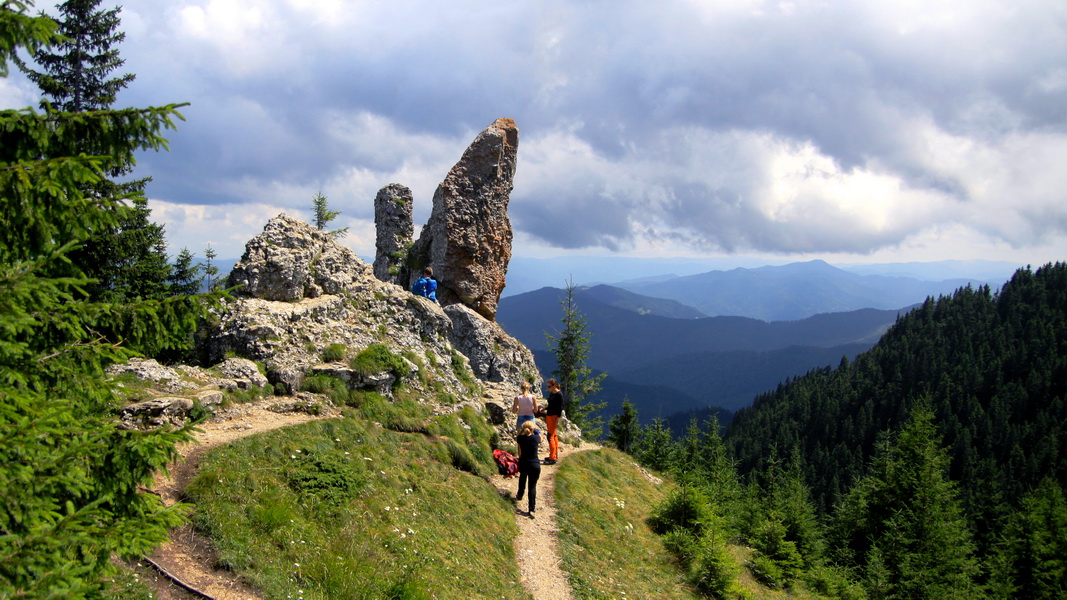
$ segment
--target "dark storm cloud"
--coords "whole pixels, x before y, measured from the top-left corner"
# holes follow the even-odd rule
[[[425,218],[433,189],[477,133],[499,116],[516,118],[521,132],[518,173],[510,209],[516,229],[548,247],[626,249],[659,242],[700,250],[868,253],[955,226],[1013,246],[1065,238],[1067,174],[1053,173],[1067,156],[1067,17],[1059,3],[1027,1],[825,2],[702,1],[638,2],[347,2],[339,0],[184,0],[179,3],[123,2],[126,66],[139,77],[121,98],[134,106],[189,101],[169,154],[146,154],[141,166],[155,178],[149,194],[181,213],[181,206],[302,206],[317,189],[343,201],[346,215],[366,220],[375,190],[394,181],[411,186],[416,196],[416,220]]]

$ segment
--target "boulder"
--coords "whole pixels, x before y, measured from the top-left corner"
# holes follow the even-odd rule
[[[412,216],[413,206],[413,197],[410,189],[400,184],[393,183],[380,189],[374,201],[376,234],[376,254],[373,268],[375,277],[382,281],[406,285],[409,279],[410,271],[407,267],[407,254],[413,242],[414,229]]]
[[[248,389],[251,387],[262,387],[267,385],[268,381],[266,377],[260,373],[256,364],[250,360],[242,358],[227,358],[215,367],[224,377],[235,381],[239,389]]]
[[[185,381],[180,373],[173,368],[164,366],[153,359],[147,358],[132,358],[128,362],[111,365],[107,370],[108,374],[113,375],[128,374],[145,381],[150,382],[163,391],[170,393],[179,393],[196,388],[196,384]]]
[[[178,425],[182,424],[195,404],[192,399],[184,397],[157,397],[149,400],[129,405],[120,410],[120,417],[125,428],[133,429],[143,425],[156,426],[171,424]]]
[[[409,285],[425,266],[431,266],[439,283],[437,299],[444,306],[460,303],[467,305],[487,319],[494,320],[511,255],[513,234],[507,210],[515,173],[518,142],[518,131],[513,119],[498,119],[478,135],[436,190],[430,217],[410,252],[409,264],[413,271],[405,283]]]
[[[354,281],[364,274],[370,272],[370,268],[349,249],[336,243],[330,234],[286,214],[281,214],[268,222],[263,231],[247,243],[245,253],[230,273],[228,286],[241,286],[236,295],[275,301],[295,302],[304,298],[315,298],[323,294],[338,294],[350,288]]]
[[[487,319],[462,303],[444,307],[444,311],[452,321],[448,335],[450,343],[469,359],[471,368],[475,375],[483,381],[502,382],[510,389],[518,390],[522,381],[532,380],[536,389],[540,389],[540,377],[532,352],[516,339],[510,336],[495,322]]]

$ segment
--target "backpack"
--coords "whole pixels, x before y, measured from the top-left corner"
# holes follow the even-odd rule
[[[493,452],[494,460],[497,462],[499,474],[506,478],[513,477],[518,473],[518,463],[516,458],[508,452],[496,448]]]
[[[411,290],[414,294],[425,297],[427,296],[427,285],[426,278],[422,277],[413,283]]]

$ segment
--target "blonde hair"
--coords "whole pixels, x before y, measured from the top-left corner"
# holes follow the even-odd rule
[[[535,429],[534,421],[524,421],[519,429],[519,435],[528,435],[532,434]]]
[[[532,386],[530,382],[523,380],[520,385],[521,390],[524,394],[530,392],[532,388]]]

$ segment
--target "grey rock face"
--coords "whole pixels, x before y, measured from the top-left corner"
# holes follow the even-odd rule
[[[424,266],[431,266],[439,283],[437,298],[442,305],[463,303],[490,320],[494,319],[511,255],[513,235],[507,209],[515,173],[518,142],[518,131],[513,119],[498,119],[480,133],[435,191],[431,216],[411,251],[411,264],[416,275]]]
[[[413,198],[411,190],[405,186],[395,183],[384,187],[378,192],[374,201],[376,233],[376,254],[374,264],[374,275],[381,281],[406,285],[410,274],[406,264],[407,254],[413,242],[414,229],[412,216]]]
[[[229,276],[229,286],[242,285],[236,294],[275,301],[294,302],[304,298],[315,298],[323,294],[337,294],[349,288],[355,279],[371,269],[350,250],[338,244],[328,233],[290,216],[282,214],[268,222],[263,233],[247,242],[245,252]]]
[[[460,304],[454,304],[444,308],[444,312],[450,317],[452,326],[448,334],[448,339],[456,349],[469,358],[471,368],[480,380],[505,383],[512,389],[518,390],[522,381],[532,379],[536,390],[540,385],[540,378],[532,352],[518,341],[507,334],[498,324],[483,317],[467,306]]]

